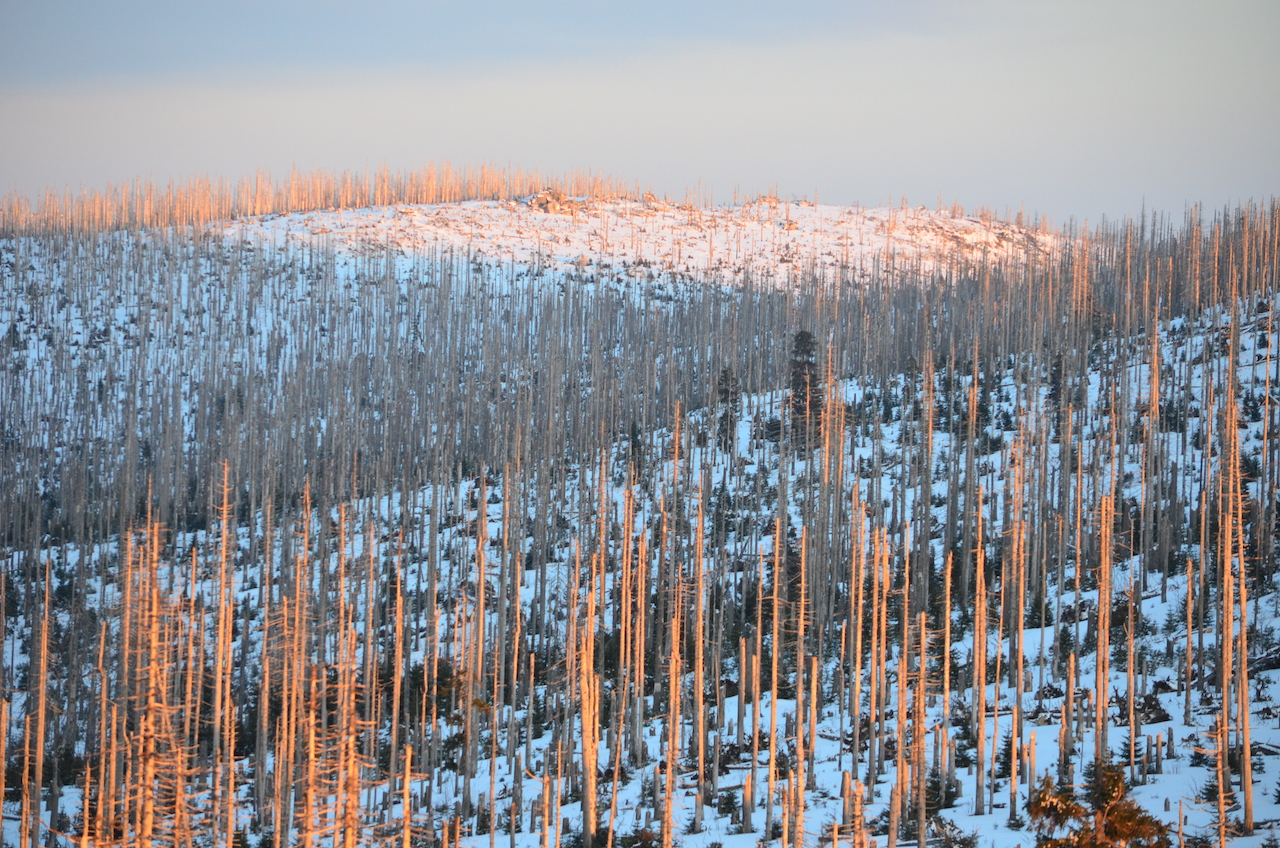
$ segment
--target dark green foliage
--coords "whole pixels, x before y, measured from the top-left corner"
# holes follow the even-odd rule
[[[1067,791],[1060,790],[1047,775],[1031,796],[1027,809],[1037,836],[1037,848],[1110,848],[1117,845],[1132,848],[1170,848],[1169,827],[1149,814],[1130,798],[1121,767],[1104,763],[1095,773],[1086,803],[1079,802]]]
[[[977,831],[965,834],[949,821],[941,820],[940,827],[942,834],[942,848],[978,848],[979,840]]]
[[[1052,606],[1046,603],[1042,593],[1037,593],[1031,600],[1024,617],[1024,623],[1027,628],[1039,628],[1054,625],[1054,615]]]
[[[661,844],[661,834],[659,830],[648,828],[639,828],[630,833],[618,835],[617,844],[622,848],[653,848]]]
[[[1086,629],[1084,637],[1082,640],[1081,649],[1078,653],[1081,656],[1086,656],[1097,652],[1097,639],[1096,628],[1091,620]]]
[[[1166,401],[1160,405],[1159,427],[1162,432],[1168,432],[1185,433],[1187,425],[1187,417],[1186,410],[1179,404],[1173,401]]]
[[[782,429],[782,423],[780,418],[774,416],[764,422],[764,428],[761,437],[771,443],[777,443],[781,441]]]
[[[547,718],[545,698],[535,695],[533,699],[533,738],[537,739],[541,738],[544,732]]]
[[[1100,773],[1096,761],[1091,761],[1083,767],[1083,799],[1096,808],[1105,803],[1110,788],[1106,781],[1114,776],[1124,783],[1125,792],[1130,788],[1124,776],[1124,770],[1120,766],[1112,764],[1104,764]],[[1106,780],[1100,779],[1101,774]]]
[[[925,805],[926,818],[932,820],[945,808],[953,807],[958,797],[955,784],[948,781],[935,769],[930,771],[926,782]],[[915,827],[918,816],[917,806],[913,797],[903,816],[903,839],[914,839],[916,835]]]
[[[1001,742],[1000,748],[997,756],[995,777],[998,779],[1003,778],[1007,778],[1011,776],[1013,749],[1013,740],[1011,732],[1006,732]]]
[[[644,464],[645,446],[643,436],[638,423],[633,419],[630,423],[630,428],[628,446],[628,457],[629,461],[637,470],[642,469]]]
[[[1201,789],[1197,800],[1210,804],[1217,804],[1219,799],[1219,793],[1220,789],[1216,770],[1210,774],[1209,779]],[[1228,807],[1232,806],[1235,801],[1234,793],[1231,789],[1229,779],[1224,800],[1224,805]]]
[[[976,447],[977,455],[984,456],[1003,450],[1005,446],[1003,433],[992,434],[987,432],[984,432],[979,435]]]
[[[734,440],[741,411],[741,384],[736,374],[731,366],[725,366],[720,373],[717,382],[717,397],[720,409],[717,425],[717,445],[723,451],[732,451],[734,444]]]
[[[1062,625],[1059,630],[1058,642],[1059,655],[1064,658],[1072,652],[1076,647],[1075,631],[1073,625]]]
[[[976,746],[976,740],[972,725],[972,717],[968,704],[958,700],[952,707],[952,725],[954,729],[956,766],[960,768],[967,768],[975,764],[974,753]]]
[[[817,373],[818,348],[816,338],[807,330],[800,330],[794,335],[790,365],[790,409],[793,423],[799,428],[814,421],[821,414],[825,400],[824,388]]]

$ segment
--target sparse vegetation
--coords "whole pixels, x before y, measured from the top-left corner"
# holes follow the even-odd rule
[[[542,187],[532,176],[488,175],[307,182],[200,195],[199,186],[150,201],[144,189],[0,212],[0,616],[0,743],[11,836],[43,845],[55,829],[94,844],[252,844],[510,844],[637,848],[756,833],[800,848],[821,831],[865,847],[868,828],[905,840],[968,844],[953,815],[1017,828],[1026,813],[1044,848],[1112,844],[1166,848],[1165,826],[1125,793],[1151,781],[1195,732],[1187,767],[1222,832],[1255,827],[1255,761],[1280,749],[1254,744],[1273,669],[1280,370],[1272,360],[1280,206],[1046,234],[989,225],[1011,245],[1003,254],[950,246],[947,263],[885,255],[831,275],[804,272],[789,241],[777,276],[730,288],[669,263],[650,277],[486,263],[467,252],[225,238],[208,225],[225,217],[367,203],[510,197]],[[613,187],[573,177],[528,209],[604,226],[576,196]],[[767,197],[750,213],[784,240],[796,221]],[[1040,778],[1088,785],[1084,802]]]

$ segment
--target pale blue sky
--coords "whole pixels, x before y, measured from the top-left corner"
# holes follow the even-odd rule
[[[199,173],[235,178],[258,169],[415,167],[429,160],[602,171],[676,194],[699,183],[719,200],[768,187],[833,202],[962,203],[1042,212],[1056,219],[1132,213],[1145,205],[1176,212],[1196,199],[1211,205],[1280,193],[1280,4],[1273,0],[1077,0],[899,0],[895,2],[464,2],[77,2],[0,0],[0,191],[89,186],[140,176],[163,180]]]

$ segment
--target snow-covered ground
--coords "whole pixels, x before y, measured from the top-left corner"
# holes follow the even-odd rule
[[[1136,650],[1149,659],[1149,670],[1138,679],[1144,696],[1149,692],[1167,716],[1145,723],[1143,737],[1161,738],[1166,749],[1162,772],[1147,774],[1133,790],[1133,796],[1160,819],[1174,825],[1181,810],[1187,835],[1210,834],[1216,808],[1200,799],[1213,768],[1191,763],[1194,750],[1214,748],[1206,732],[1221,711],[1216,702],[1194,702],[1191,723],[1184,723],[1179,672],[1186,635],[1182,622],[1186,587],[1183,575],[1174,572],[1163,586],[1154,574],[1141,601],[1143,619],[1151,625],[1135,637]],[[432,512],[446,517],[438,536],[424,540],[454,565],[447,566],[440,597],[456,597],[473,606],[475,594],[462,582],[469,579],[466,563],[474,562],[477,480],[460,481],[456,491],[438,489],[356,502],[348,514],[376,523],[376,560],[400,557],[392,532],[408,510],[410,524],[423,527]],[[739,516],[767,526],[772,512],[767,502],[748,505],[748,493],[759,484],[775,490],[784,474],[791,492],[798,493],[815,477],[819,459],[779,461],[776,447],[761,438],[751,424],[777,415],[786,399],[783,392],[747,397],[731,453],[710,442],[685,459],[692,468],[709,471],[709,479],[738,479]],[[1024,647],[1029,683],[1023,703],[1035,752],[1035,778],[1057,772],[1062,682],[1046,664],[1054,641],[1070,628],[1078,645],[1087,626],[1083,622],[1026,630]],[[841,815],[840,786],[845,769],[866,778],[865,757],[855,766],[848,747],[849,719],[829,703],[822,713],[817,738],[813,787],[806,795],[805,825],[811,845],[828,835]],[[1255,815],[1261,831],[1239,845],[1260,845],[1270,824],[1280,822],[1280,805],[1275,800],[1280,782],[1280,714],[1270,701],[1280,676],[1279,669],[1258,672],[1249,687],[1254,709]],[[517,747],[529,757],[523,761],[524,774],[516,779],[505,756],[491,763],[483,756],[470,793],[474,799],[496,787],[500,813],[513,797],[513,780],[522,780],[524,831],[514,836],[514,845],[530,848],[540,845],[541,834],[529,828],[529,812],[542,809],[539,799],[553,734],[547,729]],[[956,804],[942,813],[964,833],[976,833],[981,848],[1013,848],[1034,843],[1032,831],[1009,823],[1009,780],[1001,778],[993,792],[994,807],[983,815],[973,815],[972,768],[957,768],[961,794]],[[911,453],[915,426],[903,421],[900,405],[874,430],[856,438],[845,472],[851,476],[881,454],[886,468],[878,487],[886,494],[908,485],[904,506],[909,515],[913,496],[903,459]],[[1028,395],[1008,371],[999,376],[999,396],[983,434],[1006,445],[982,457],[984,480],[1006,492],[1017,433],[999,422],[1026,420],[1031,410],[1046,408],[1046,394]],[[764,777],[769,754],[762,750],[753,833],[741,833],[730,815],[716,815],[714,803],[708,806],[702,833],[684,833],[693,814],[694,800],[689,774],[680,774],[675,804],[680,843],[690,848],[717,844],[749,848],[760,840],[765,817]],[[651,717],[645,730],[650,762],[617,789],[617,833],[626,835],[655,822],[650,787],[665,780],[657,767],[665,755],[662,740],[663,716]],[[1191,383],[1193,407],[1204,403],[1205,375],[1222,370],[1227,354],[1213,355],[1212,315],[1198,328],[1179,323],[1164,332],[1163,354],[1167,362],[1198,360]],[[255,610],[274,575],[290,567],[288,562],[264,563],[250,559],[254,537],[270,530],[259,525],[239,529],[240,564],[234,575],[232,594],[240,608]],[[1249,393],[1264,385],[1270,361],[1262,349],[1280,342],[1263,315],[1254,315],[1243,326],[1238,361],[1242,383]],[[1274,647],[1280,619],[1280,594],[1269,588],[1250,599],[1249,618],[1255,650],[1264,652]],[[571,530],[556,537],[549,574],[556,620],[563,620],[578,533]],[[987,744],[1005,738],[1015,693],[1005,679],[988,687]],[[1112,663],[1111,749],[1116,762],[1128,762],[1124,722],[1125,667]],[[426,796],[426,781],[434,781],[434,812],[437,824],[457,803],[458,775],[443,770],[412,783],[412,795],[418,803]],[[179,587],[192,578],[187,569],[191,550],[215,551],[218,543],[216,532],[174,535],[172,569]],[[1124,501],[1142,497],[1142,444],[1137,442],[1115,468]],[[1097,450],[1110,451],[1107,439],[1113,423],[1106,415],[1098,415],[1077,435],[1086,468]],[[730,757],[716,789],[726,795],[726,809],[739,803],[748,764],[743,754]],[[716,736],[727,746],[737,741],[737,696],[730,695],[715,714]],[[1096,609],[1097,590],[1086,590],[1077,598],[1068,572],[1068,582],[1048,604],[1055,615],[1072,606]],[[870,820],[885,812],[896,773],[892,760],[869,798],[864,812]],[[403,560],[403,586],[415,589],[426,579],[428,553],[419,548]],[[1116,595],[1140,584],[1140,556],[1118,563],[1112,575]],[[579,486],[591,491],[597,486],[591,467],[571,469],[566,504],[577,503]],[[1077,783],[1093,752],[1093,730],[1088,726],[1075,744],[1074,773]],[[100,609],[109,610],[119,601],[123,586],[94,582],[88,587]],[[632,530],[640,533],[655,520],[663,506],[654,498],[639,500]],[[367,535],[353,526],[343,551],[350,563],[368,559]],[[504,506],[500,499],[485,507],[489,539],[502,539]],[[746,537],[727,542],[751,557],[772,552],[774,541],[767,531],[750,548]],[[1262,421],[1243,420],[1239,436],[1247,451],[1261,445]],[[1193,445],[1176,459],[1187,474],[1214,459]],[[82,552],[74,548],[49,551],[56,573],[68,573]],[[1079,698],[1094,686],[1094,658],[1083,656],[1078,671]],[[868,386],[852,380],[841,385],[841,395],[856,406],[867,399]],[[1087,385],[1088,409],[1096,410],[1103,394],[1104,376],[1095,372]],[[958,449],[944,431],[934,434],[935,462]],[[1149,384],[1149,363],[1134,361],[1126,377],[1139,387]],[[972,637],[957,637],[952,652],[965,666],[972,654]],[[613,522],[621,519],[625,489],[614,485],[609,492]],[[246,630],[249,663],[256,665],[261,637],[257,627]],[[664,430],[645,437],[655,455],[661,455],[672,434]],[[426,660],[426,643],[420,631],[408,657],[411,665]],[[791,700],[779,700],[777,724],[780,734],[796,704]],[[1043,440],[1036,449],[1048,451],[1048,467],[1059,468],[1059,445]],[[909,384],[905,375],[878,390],[903,398]],[[559,811],[577,829],[581,805],[569,801]],[[442,645],[454,642],[458,633],[447,615],[441,624]],[[208,598],[216,592],[216,581],[205,571],[196,588]],[[928,699],[931,723],[941,723],[942,705],[935,694]],[[758,710],[766,735],[771,704],[767,693]],[[610,808],[612,782],[601,781],[602,812]],[[532,611],[538,589],[526,584],[523,595],[526,611]],[[998,645],[992,637],[992,657],[998,650],[1010,663],[1008,634]],[[652,470],[655,480],[668,479],[672,472],[669,460]],[[464,838],[464,844],[480,848],[491,843],[488,834]],[[934,506],[930,518],[936,527],[946,520],[946,506]],[[95,557],[119,555],[114,542],[87,554]],[[1179,432],[1163,432],[1157,437],[1171,448],[1182,438]],[[1026,781],[1017,790],[1018,809],[1025,820]],[[708,427],[705,413],[694,413],[686,426]],[[797,493],[791,507],[793,522],[803,522]],[[933,495],[946,498],[946,478],[933,484]],[[384,808],[392,822],[399,818],[398,800]],[[898,718],[891,714],[886,722],[890,736],[898,733]],[[518,705],[513,716],[517,728],[529,718]],[[75,808],[76,789],[68,788],[63,804]],[[898,673],[897,657],[890,655],[890,686]],[[252,796],[251,783],[240,789],[246,809]],[[601,745],[601,767],[611,767],[607,747]],[[836,661],[831,660],[824,677],[830,687]],[[873,480],[862,480],[864,496],[876,489]],[[971,703],[971,693],[959,692],[956,703]],[[359,609],[367,599],[356,588],[354,602]],[[460,729],[441,725],[438,731],[450,737]],[[616,625],[606,613],[600,624],[606,630]],[[333,568],[339,551],[328,553],[328,567]],[[499,844],[510,844],[507,832],[497,834]],[[1213,657],[1216,643],[1210,633],[1208,652]],[[1200,551],[1190,544],[1184,552],[1198,557]],[[1139,756],[1148,749],[1145,738],[1138,743]],[[13,824],[7,826],[10,841],[17,841]],[[417,822],[423,826],[428,813],[419,810]],[[1172,660],[1164,660],[1167,645],[1172,647]],[[932,735],[928,741],[930,759],[934,758]],[[28,629],[23,622],[13,623],[19,632]],[[605,579],[610,586],[619,578],[612,574]],[[883,846],[883,835],[871,841]]]
[[[931,271],[956,260],[957,255],[1001,257],[1052,250],[1061,242],[1057,234],[1002,221],[991,216],[973,217],[922,208],[865,208],[763,199],[736,205],[697,207],[662,202],[563,197],[546,192],[523,202],[477,202],[318,212],[255,218],[227,225],[224,231],[275,241],[331,245],[349,251],[380,251],[391,247],[406,254],[445,249],[467,252],[481,262],[643,279],[690,275],[739,284],[749,276],[758,281],[779,281],[810,273],[837,274],[841,268],[866,269],[910,265]]]
[[[1010,256],[1056,250],[1059,236],[1007,224],[915,209],[877,210],[765,201],[703,210],[664,203],[541,197],[533,203],[465,203],[272,216],[220,225],[227,257],[267,268],[270,285],[251,292],[211,254],[193,261],[168,282],[163,249],[149,255],[127,304],[87,278],[67,281],[56,258],[5,245],[9,273],[21,263],[31,290],[8,292],[0,333],[51,409],[73,373],[88,383],[111,374],[211,373],[222,367],[196,341],[230,323],[256,340],[246,345],[247,373],[288,374],[301,355],[319,356],[324,334],[348,313],[386,308],[420,281],[398,277],[388,292],[365,293],[359,275],[377,264],[304,264],[311,248],[351,257],[395,255],[394,265],[446,254],[506,273],[506,285],[542,276],[623,285],[694,279],[727,284],[774,283],[854,269],[868,276],[902,263],[926,272],[987,254]],[[395,563],[403,590],[449,603],[451,614],[420,617],[407,640],[407,664],[423,664],[433,638],[452,651],[475,609],[477,525],[485,521],[489,540],[504,539],[507,495],[496,480],[483,507],[475,477],[423,490],[384,493],[315,519],[315,530],[352,518],[348,533],[314,553],[313,594],[334,590],[318,573],[344,562]],[[1220,403],[1228,358],[1237,357],[1242,452],[1258,456],[1277,382],[1268,378],[1278,339],[1266,304],[1252,304],[1238,317],[1239,349],[1221,347],[1222,311],[1165,325],[1160,338],[1161,363],[1187,375],[1176,398],[1187,432],[1160,429],[1152,443],[1178,467],[1183,508],[1221,460],[1202,440],[1210,374]],[[790,491],[789,520],[797,528],[807,519],[801,505],[821,474],[821,454],[783,456],[767,434],[787,399],[778,391],[747,396],[730,446],[718,446],[710,408],[690,414],[684,425],[703,435],[682,461],[699,478],[723,484],[735,522],[720,544],[750,564],[773,552],[772,521],[779,489]],[[1148,810],[1171,824],[1181,809],[1188,834],[1206,834],[1216,810],[1198,799],[1212,771],[1191,761],[1221,707],[1195,701],[1191,723],[1184,723],[1181,683],[1185,578],[1177,571],[1163,583],[1149,573],[1135,649],[1149,659],[1140,683],[1168,717],[1146,722],[1142,734],[1173,741],[1171,758],[1132,791]],[[522,608],[532,618],[543,589],[551,599],[539,612],[563,640],[577,544],[595,533],[594,517],[579,510],[602,489],[620,539],[644,535],[671,506],[661,482],[672,478],[670,429],[636,434],[651,458],[651,488],[636,486],[632,526],[624,528],[627,440],[614,444],[603,483],[592,466],[564,464],[563,488],[532,514],[508,516],[520,557],[533,549],[527,523],[554,514],[545,585],[523,584]],[[846,486],[857,478],[873,524],[887,528],[916,509],[910,462],[920,443],[910,410],[918,374],[841,381],[837,390],[854,415],[841,471]],[[1109,463],[1124,508],[1143,499],[1147,440],[1134,437],[1117,457],[1112,436],[1139,423],[1151,378],[1151,339],[1137,336],[1095,347],[1073,435],[1083,468]],[[1072,475],[1062,443],[1042,426],[1053,417],[1045,376],[1029,386],[1018,369],[1000,364],[979,380],[995,384],[977,469],[997,511],[1006,508],[1013,474]],[[246,616],[233,653],[257,680],[267,624],[261,617],[264,593],[283,592],[294,564],[285,552],[296,527],[275,528],[254,514],[237,529],[230,593]],[[1027,630],[1023,649],[1030,679],[1023,705],[1034,728],[1036,774],[1056,773],[1062,684],[1045,662],[1068,628],[1079,646],[1086,623]],[[856,767],[847,743],[850,718],[827,704],[818,727],[813,788],[806,795],[805,827],[815,845],[840,817],[842,771],[866,778],[865,756]],[[553,731],[543,726],[516,746],[528,754],[518,775],[504,755],[491,762],[485,748],[468,797],[496,790],[500,814],[521,781],[523,832],[496,840],[534,848],[542,837],[528,823],[546,778]],[[84,547],[58,542],[42,552],[57,595],[87,561],[82,601],[110,626],[118,625],[120,541]],[[1280,821],[1280,712],[1269,705],[1280,667],[1254,675],[1255,817],[1260,824]],[[220,540],[214,528],[168,534],[160,584],[195,589],[191,615],[207,622],[207,604],[222,593],[211,570]],[[702,833],[685,833],[694,805],[688,771],[681,771],[674,803],[683,846],[749,848],[762,837],[767,752],[761,753],[754,833],[744,833],[710,803]],[[1031,831],[1009,826],[1009,783],[1002,779],[990,813],[973,815],[972,775],[961,766],[959,803],[943,812],[964,833],[977,832],[980,848],[1030,846]],[[644,726],[648,760],[617,787],[617,833],[628,835],[657,815],[645,785],[661,784],[663,716]],[[413,803],[421,807],[432,784],[431,807],[414,813],[420,828],[431,817],[437,829],[463,796],[457,771],[442,767],[412,781]],[[1251,645],[1260,657],[1280,642],[1280,593],[1262,584],[1250,599]],[[934,473],[928,517],[934,562],[942,562],[950,479]],[[1014,694],[1005,680],[988,687],[987,746],[1004,739]],[[1123,664],[1111,665],[1114,759],[1128,762],[1120,719],[1127,683]],[[1072,565],[1049,605],[1056,619],[1067,608],[1096,609],[1097,589],[1074,593]],[[9,617],[8,663],[25,671],[35,622]],[[717,781],[727,809],[741,799],[746,756],[736,752]],[[738,695],[728,695],[713,716],[714,734],[726,747],[737,740]],[[945,470],[964,447],[939,426],[925,468]],[[892,760],[865,807],[868,820],[884,813],[895,774]],[[1119,562],[1111,574],[1117,595],[1142,582],[1137,556]],[[402,812],[380,783],[369,790],[371,813],[396,823]],[[241,824],[248,829],[253,791],[249,757],[240,761]],[[132,258],[127,234],[93,258],[103,266]],[[386,585],[351,588],[354,610],[383,602]],[[1118,381],[1136,387],[1133,409],[1116,411],[1106,401]],[[1075,780],[1094,749],[1091,727],[1076,741]],[[523,703],[493,707],[520,728],[533,720]],[[1093,686],[1094,657],[1082,656],[1077,693]],[[972,653],[972,637],[957,636],[952,653],[964,667]],[[934,392],[967,398],[970,377],[945,390],[938,374]],[[25,551],[6,551],[10,574],[30,565]],[[578,828],[581,806],[571,799],[558,813]],[[12,716],[30,713],[27,692],[14,692]],[[601,780],[602,821],[607,819],[613,782]],[[1178,555],[1200,557],[1197,540],[1179,539]],[[432,732],[453,742],[462,730],[442,721]],[[11,802],[4,822],[7,842],[18,843]],[[796,702],[779,700],[779,732]],[[66,788],[63,809],[77,809],[78,789]],[[99,390],[107,405],[131,386]],[[943,704],[930,698],[930,721],[941,722]],[[495,837],[475,834],[463,843],[482,848]],[[831,687],[837,660],[830,658],[822,679]],[[441,582],[422,595],[434,563]],[[402,551],[396,533],[411,527],[408,550]],[[1217,645],[1210,620],[1206,640],[1210,659]],[[59,626],[74,626],[70,612],[58,609]],[[720,672],[730,677],[740,672],[729,657]],[[51,454],[76,449],[74,442],[53,444]],[[65,694],[65,678],[50,683],[54,696]],[[1076,480],[1090,505],[1100,495]],[[493,608],[479,624],[497,631]],[[767,722],[771,705],[766,694],[758,714]],[[725,593],[743,589],[731,575]],[[254,249],[236,253],[240,236]],[[259,776],[276,765],[252,764]],[[1025,781],[1016,802],[1025,812]],[[602,629],[618,623],[604,611]],[[1259,846],[1262,833],[1239,844]],[[707,569],[716,559],[708,541]],[[900,514],[889,504],[901,493]]]

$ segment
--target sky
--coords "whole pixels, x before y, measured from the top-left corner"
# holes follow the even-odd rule
[[[510,165],[549,173],[591,170],[678,197],[693,188],[719,202],[765,190],[836,203],[987,206],[1001,213],[1023,210],[1059,221],[1130,215],[1145,209],[1180,214],[1192,202],[1211,207],[1280,195],[1280,7],[1276,0],[773,0],[652,0],[644,3],[574,0],[514,0],[130,2],[74,0],[0,0],[0,193],[93,188],[139,177],[163,182],[199,174],[234,180],[257,171],[415,169],[429,162]]]

